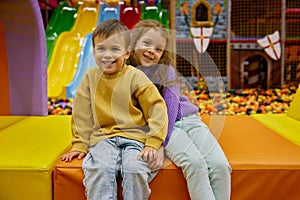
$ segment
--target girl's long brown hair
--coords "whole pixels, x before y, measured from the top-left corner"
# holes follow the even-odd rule
[[[129,64],[135,67],[137,67],[141,65],[135,54],[135,48],[137,43],[143,35],[151,29],[153,29],[156,31],[160,32],[161,36],[166,39],[166,45],[160,60],[157,64],[161,66],[156,70],[152,70],[156,72],[155,74],[150,74],[150,79],[157,87],[161,94],[162,96],[163,94],[168,83],[166,81],[167,76],[168,72],[168,68],[171,64],[170,42],[169,35],[169,30],[165,29],[158,21],[150,19],[146,20],[144,20],[137,23],[133,28],[131,32],[131,46],[132,50],[129,59]],[[157,83],[157,80],[159,80],[159,83]]]

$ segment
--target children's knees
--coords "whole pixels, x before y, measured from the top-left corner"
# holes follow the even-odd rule
[[[132,174],[137,173],[150,173],[151,171],[149,167],[148,168],[148,163],[147,163],[144,161],[140,159],[135,161],[133,160],[132,160],[129,162],[123,163],[121,171],[123,172],[121,173],[129,173],[127,174],[134,173]]]
[[[190,154],[186,154],[182,156],[184,157],[183,158],[181,163],[181,167],[182,167],[184,171],[188,171],[192,173],[197,173],[197,171],[207,171],[208,167],[206,162],[205,162],[204,158],[198,155],[196,156]]]
[[[211,162],[210,170],[221,175],[222,176],[230,174],[232,170],[228,162],[223,161],[222,163],[222,160],[220,160],[212,163]]]

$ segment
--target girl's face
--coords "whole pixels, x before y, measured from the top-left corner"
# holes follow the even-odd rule
[[[160,32],[155,30],[156,29],[151,29],[145,33],[137,42],[134,51],[135,49],[135,54],[140,64],[147,67],[155,64],[159,63],[160,60],[166,46],[166,38],[162,36]]]
[[[117,34],[105,39],[103,37],[99,36],[95,37],[94,40],[95,47],[94,50],[94,55],[96,64],[102,69],[105,74],[114,74],[122,70],[126,58],[127,60],[130,54],[130,50],[125,48],[126,45],[124,37],[120,37],[116,36],[119,34]]]

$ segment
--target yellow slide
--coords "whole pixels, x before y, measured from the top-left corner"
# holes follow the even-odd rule
[[[80,52],[82,44],[84,39],[87,34],[93,31],[97,24],[98,18],[99,9],[100,5],[92,2],[84,2],[79,6],[77,19],[73,27],[70,31],[62,33],[58,38],[53,51],[52,57],[49,64],[48,69],[48,97],[65,97],[65,87],[72,81],[77,69],[78,62],[80,57]]]

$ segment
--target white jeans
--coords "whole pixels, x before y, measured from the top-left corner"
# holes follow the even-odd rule
[[[148,184],[157,173],[152,173],[148,166],[148,163],[141,159],[137,159],[138,155],[144,147],[143,143],[133,140],[121,137],[115,137],[114,138],[110,138],[101,141],[90,149],[83,161],[82,166],[84,174],[84,178],[83,182],[86,190],[86,195],[88,200],[109,200],[107,199],[117,200],[118,191],[117,184],[117,178],[120,171],[122,178],[122,194],[124,200],[144,200],[148,199],[151,190]]]
[[[179,167],[181,167],[187,181],[189,193],[192,200],[230,200],[231,184],[231,168],[222,149],[215,138],[210,132],[208,128],[197,115],[190,115],[175,122],[174,129],[168,143],[165,148],[167,156]]]

